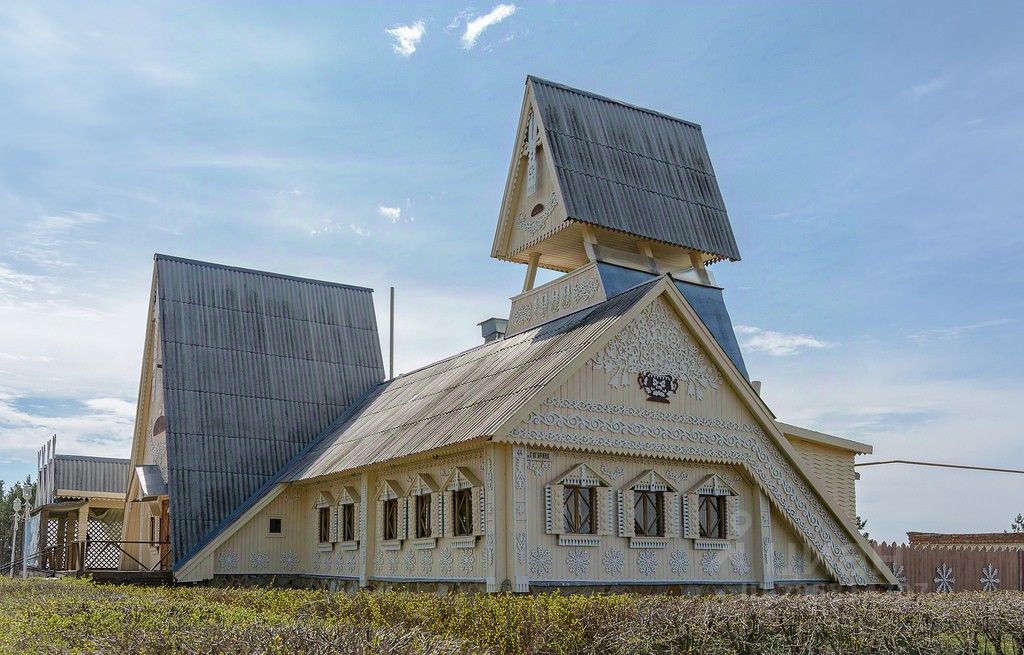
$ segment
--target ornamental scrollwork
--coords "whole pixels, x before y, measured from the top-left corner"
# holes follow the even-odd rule
[[[688,395],[702,401],[707,391],[720,389],[722,382],[722,374],[708,359],[700,347],[692,340],[684,327],[665,300],[660,298],[642,310],[638,316],[620,331],[596,357],[591,363],[594,369],[611,375],[607,383],[614,387],[623,387],[638,379],[650,379],[653,383],[674,385],[685,382]],[[666,403],[667,396],[674,392],[664,390]]]

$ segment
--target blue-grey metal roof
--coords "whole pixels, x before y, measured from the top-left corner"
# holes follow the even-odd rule
[[[49,464],[53,466],[53,484],[52,491],[55,497],[59,497],[58,490],[85,492],[116,493],[125,494],[129,475],[129,460],[125,459],[74,455],[55,455]]]
[[[670,116],[531,76],[535,96],[569,218],[646,238],[697,250],[725,259],[741,259],[700,126]]]
[[[176,559],[185,557],[207,533],[224,520],[358,398],[383,379],[383,366],[370,289],[159,255],[155,255],[159,331],[162,347],[172,548]]]
[[[701,319],[720,346],[745,379],[749,378],[729,314],[725,304],[722,289],[678,280],[673,280],[676,287]],[[654,277],[655,274],[605,263],[599,261],[598,268],[607,297],[611,297]]]

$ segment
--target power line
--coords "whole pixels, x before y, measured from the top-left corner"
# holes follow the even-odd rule
[[[893,460],[866,462],[853,464],[857,467],[896,464],[958,469],[1019,474],[1024,475],[1024,470],[976,466],[952,464],[897,459]]]

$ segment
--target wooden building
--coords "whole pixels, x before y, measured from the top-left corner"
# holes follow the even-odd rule
[[[750,381],[723,297],[708,266],[740,257],[699,125],[532,77],[526,89],[491,255],[527,266],[522,292],[512,298],[509,317],[484,321],[484,345],[385,381],[369,290],[165,257],[156,260],[125,527],[126,540],[146,533],[149,520],[166,526],[176,580],[273,581],[336,588],[384,587],[529,591],[551,588],[622,589],[889,588],[894,576],[856,529],[853,460],[871,446],[778,422]],[[538,267],[564,273],[546,285],[534,286]]]

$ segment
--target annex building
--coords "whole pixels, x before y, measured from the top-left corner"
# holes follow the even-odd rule
[[[270,582],[352,589],[363,587],[526,592],[551,588],[644,589],[890,588],[896,580],[856,529],[853,462],[871,446],[779,422],[751,383],[712,265],[741,258],[699,125],[530,76],[526,88],[491,256],[526,266],[524,287],[512,300],[508,318],[484,321],[485,344],[386,381],[370,289],[156,255],[122,539],[143,542],[131,555],[147,565],[165,560],[177,581]],[[538,267],[564,274],[545,285],[534,286]]]

